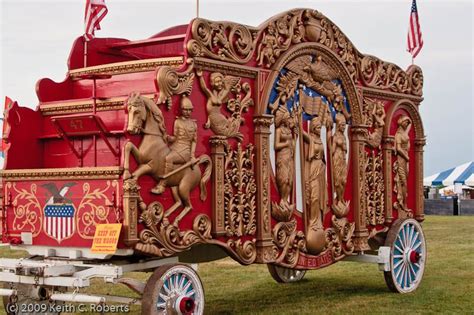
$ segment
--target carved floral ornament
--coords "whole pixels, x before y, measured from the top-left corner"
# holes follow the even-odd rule
[[[423,76],[421,69],[417,66],[412,65],[405,71],[393,64],[369,55],[364,55],[357,51],[351,42],[335,24],[318,11],[307,9],[298,9],[289,11],[274,17],[258,28],[251,27],[229,22],[216,22],[198,18],[192,24],[192,39],[187,42],[188,53],[192,57],[200,56],[233,63],[248,64],[251,60],[255,60],[258,66],[273,69],[276,62],[290,47],[306,42],[317,43],[328,48],[343,62],[354,82],[360,81],[366,86],[381,89],[387,89],[394,92],[411,94],[417,96],[422,96]]]

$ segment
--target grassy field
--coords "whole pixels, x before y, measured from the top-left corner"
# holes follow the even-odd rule
[[[379,272],[376,265],[345,262],[341,262],[324,269],[308,272],[303,280],[297,283],[281,285],[274,282],[264,265],[254,265],[243,267],[228,259],[200,265],[199,272],[203,282],[206,296],[206,314],[369,314],[428,314],[432,313],[455,314],[474,314],[474,217],[454,217],[428,216],[423,226],[427,240],[428,256],[424,278],[418,290],[413,293],[404,295],[392,293],[387,288],[383,279],[383,273]],[[105,286],[101,283],[95,283],[94,288],[102,293],[127,294],[128,291],[118,286]],[[5,249],[0,249],[0,257],[11,257],[17,254]],[[135,277],[146,278],[146,274],[134,274]],[[139,308],[133,308],[131,313],[139,313]]]

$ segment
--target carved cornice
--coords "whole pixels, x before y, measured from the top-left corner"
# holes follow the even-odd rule
[[[74,69],[69,71],[69,75],[73,78],[75,78],[86,75],[97,75],[101,74],[114,75],[132,73],[151,71],[155,70],[157,67],[165,65],[178,67],[184,63],[184,57],[168,57],[166,58],[159,58],[134,61],[123,62],[113,63],[90,67]]]
[[[0,171],[0,177],[7,181],[16,181],[39,180],[68,180],[75,179],[73,180],[88,179],[118,179],[122,173],[123,169],[120,167],[91,167],[87,168],[67,168],[45,169],[30,169],[4,170]]]
[[[194,64],[196,68],[203,68],[209,71],[216,72],[220,72],[227,75],[231,74],[235,76],[251,78],[256,78],[258,74],[258,69],[246,66],[231,64],[206,58],[196,57],[194,60]]]
[[[46,116],[62,114],[68,114],[86,112],[92,111],[93,105],[93,100],[83,100],[81,101],[71,101],[48,103],[44,103],[40,104],[39,108],[43,115]],[[99,111],[119,110],[123,109],[124,103],[128,96],[121,97],[116,97],[108,99],[102,100],[97,100],[96,105],[96,110]],[[143,94],[143,96],[150,98],[154,98],[154,94]]]
[[[259,61],[260,66],[275,69],[274,65],[280,56],[293,46],[305,42],[317,43],[325,46],[335,54],[344,64],[354,82],[361,82],[365,86],[377,89],[418,96],[422,96],[423,78],[422,70],[417,66],[413,65],[404,71],[393,63],[386,62],[370,55],[365,55],[359,52],[343,32],[330,20],[318,11],[309,9],[297,9],[282,13],[271,18],[257,28],[229,22],[216,22],[198,18],[193,21],[192,26],[191,38],[186,45],[190,57],[206,57],[217,60],[241,64],[247,64],[251,61]]]
[[[386,100],[397,101],[403,99],[408,99],[416,104],[422,103],[420,102],[423,101],[423,98],[419,96],[415,96],[399,93],[368,87],[358,87],[363,93],[364,97],[368,97],[385,99]]]

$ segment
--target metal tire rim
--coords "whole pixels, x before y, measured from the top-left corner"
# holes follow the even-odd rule
[[[393,284],[397,292],[406,293],[414,291],[420,283],[423,275],[426,259],[426,247],[425,238],[421,226],[416,220],[408,219],[403,221],[391,245],[391,250],[390,261],[391,269],[390,273]]]
[[[161,314],[174,314],[174,302],[180,298],[185,297],[190,298],[194,301],[195,305],[193,314],[199,315],[203,314],[204,306],[204,294],[201,282],[196,273],[191,268],[182,266],[171,267],[167,272],[165,272],[161,278],[162,283],[156,305],[157,311]]]

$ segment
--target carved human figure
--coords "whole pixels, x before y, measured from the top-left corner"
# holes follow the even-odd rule
[[[336,126],[332,141],[332,146],[331,150],[333,159],[333,165],[334,187],[336,195],[336,204],[344,203],[344,193],[347,180],[347,163],[346,159],[347,153],[347,143],[345,134],[346,126],[346,121],[345,116],[341,113],[337,113],[335,118]]]
[[[174,123],[174,136],[167,135],[167,142],[171,143],[170,150],[165,159],[165,168],[164,173],[165,175],[175,169],[176,166],[184,164],[195,159],[195,153],[197,138],[197,125],[195,120],[190,118],[193,110],[193,106],[189,98],[185,96],[182,96],[180,107],[182,115],[177,117]],[[150,191],[155,194],[162,194],[167,186],[166,179],[163,179]]]
[[[397,195],[397,204],[400,210],[407,210],[407,185],[409,169],[409,158],[410,140],[409,133],[411,126],[411,119],[407,116],[404,115],[399,118],[397,123],[398,127],[397,131],[395,135],[395,153],[397,156],[397,165],[398,163],[395,179],[396,183]]]
[[[280,193],[282,205],[289,205],[289,199],[293,191],[293,183],[295,172],[294,160],[296,143],[296,128],[295,117],[290,114],[285,104],[277,109],[275,117],[275,126],[276,130],[275,133],[274,148],[276,152],[276,180],[278,189]]]
[[[210,77],[211,89],[208,88],[204,79],[202,71],[198,70],[196,73],[199,78],[202,91],[203,91],[208,99],[206,107],[208,118],[204,128],[209,128],[217,135],[229,137],[243,138],[239,130],[242,121],[240,117],[240,113],[236,113],[230,117],[227,117],[221,113],[221,105],[228,100],[228,96],[231,90],[231,88],[239,82],[240,78],[229,76],[225,76],[218,72],[211,73]]]
[[[268,26],[267,31],[264,35],[261,43],[258,48],[257,57],[257,61],[259,61],[258,65],[261,66],[265,63],[266,66],[269,67],[275,62],[275,57],[278,57],[278,39],[277,39],[275,26],[271,22]]]
[[[323,217],[327,210],[327,202],[328,198],[327,191],[326,168],[326,163],[324,153],[324,146],[321,139],[321,133],[322,121],[321,117],[317,116],[310,121],[309,133],[303,131],[303,140],[308,146],[305,167],[305,181],[306,201],[308,214],[307,231],[307,249],[312,254],[318,254],[325,248],[325,239],[323,225]]]

